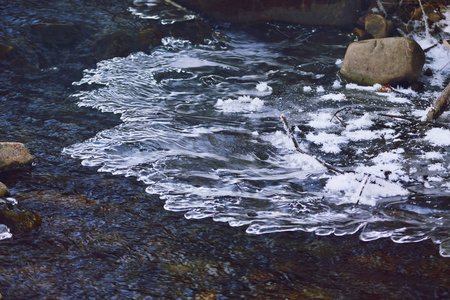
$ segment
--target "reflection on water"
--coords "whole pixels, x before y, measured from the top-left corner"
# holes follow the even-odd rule
[[[247,226],[247,232],[254,234],[300,230],[323,235],[342,235],[359,233],[361,240],[368,241],[386,237],[400,243],[431,239],[441,247],[441,255],[450,257],[450,208],[445,196],[450,188],[448,181],[448,143],[438,143],[433,136],[433,128],[412,126],[405,121],[379,116],[383,113],[402,115],[420,115],[436,93],[419,94],[409,89],[402,89],[397,93],[379,93],[376,86],[365,88],[341,83],[336,75],[350,37],[338,31],[287,26],[281,28],[295,38],[264,42],[256,34],[230,29],[226,33],[230,39],[227,43],[210,40],[208,45],[194,46],[183,40],[168,38],[150,56],[142,53],[100,62],[95,70],[87,70],[79,83],[79,105],[97,108],[101,111],[119,113],[124,124],[98,133],[94,138],[64,149],[65,154],[82,159],[82,165],[98,167],[99,171],[134,177],[148,185],[147,192],[161,196],[167,210],[184,212],[187,219],[209,218],[235,226]],[[279,118],[284,113],[294,127],[301,147],[344,170],[357,172],[334,175],[309,155],[296,152],[291,140],[285,133]],[[438,129],[444,137],[450,133],[447,129]],[[93,89],[90,84],[100,85]]]

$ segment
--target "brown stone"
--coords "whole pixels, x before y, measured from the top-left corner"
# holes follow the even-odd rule
[[[195,295],[195,300],[216,300],[219,292],[218,291],[210,290],[211,291],[206,291]]]
[[[142,30],[138,35],[138,51],[142,51],[146,52],[150,50],[152,48],[160,43],[163,36],[162,32],[160,30],[153,28],[149,28]]]
[[[10,193],[6,185],[1,182],[0,183],[0,197],[9,197],[10,195]]]
[[[24,144],[16,142],[0,142],[0,170],[15,168],[30,163],[33,159],[27,148]]]
[[[0,224],[4,224],[10,228],[13,233],[17,233],[24,232],[28,231],[40,225],[42,221],[40,216],[34,212],[18,208],[7,203],[0,203]]]
[[[374,39],[356,42],[349,45],[339,74],[344,78],[352,82],[363,85],[373,85],[377,83],[384,85],[394,85],[401,82],[410,83],[415,82],[421,73],[425,60],[425,56],[423,51],[419,44],[412,39],[401,37],[394,38]]]
[[[392,23],[388,22],[385,18],[380,15],[375,14],[371,14],[365,17],[365,31],[367,32],[375,38],[384,38],[388,36],[393,27],[392,28]]]
[[[432,12],[427,15],[428,19],[429,20],[434,23],[436,23],[442,20],[442,16],[437,13]]]
[[[356,36],[358,39],[359,40],[364,40],[370,38],[370,34],[369,34],[363,29],[356,27],[355,27],[352,32],[352,34]]]
[[[422,7],[420,6],[417,7],[414,11],[411,16],[414,19],[418,19],[422,18],[423,14],[423,11],[424,11],[426,15],[430,13],[434,12],[435,9],[434,9],[433,5],[429,3],[425,3]],[[423,10],[422,9],[423,7]]]

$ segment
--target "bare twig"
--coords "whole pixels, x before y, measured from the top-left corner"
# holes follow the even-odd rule
[[[386,114],[379,114],[377,115],[381,116],[400,119],[408,121],[414,125],[415,126],[419,125],[424,126],[426,126],[440,128],[450,129],[448,125],[447,124],[437,123],[429,121],[419,121],[414,118],[396,115]]]
[[[354,171],[343,171],[333,166],[310,154],[306,151],[300,148],[299,144],[295,136],[293,129],[290,127],[286,117],[283,115],[281,115],[281,119],[283,122],[284,128],[287,134],[292,140],[296,150],[300,153],[311,157],[328,169],[328,170],[338,174],[353,173],[357,173]],[[389,180],[370,173],[364,173],[364,177],[361,181],[361,184],[359,189],[358,198],[356,205],[360,203],[360,199],[367,184],[370,181],[381,186],[383,185],[376,181],[380,180],[393,183]],[[403,188],[410,192],[416,194],[420,194],[415,191],[408,188]],[[399,116],[395,116],[388,115],[386,116],[397,117]]]
[[[392,118],[396,118],[409,121],[414,123],[418,121],[416,120],[415,119],[403,116],[387,114],[377,114],[380,116],[388,117]]]
[[[284,115],[280,115],[283,122],[284,126],[286,132],[293,142],[296,150],[301,153],[309,156],[313,158],[328,169],[329,170],[339,174],[344,174],[345,172],[341,170],[340,170],[333,166],[310,154],[302,149],[300,147],[292,129],[290,128],[286,118]]]
[[[358,195],[358,199],[355,205],[358,205],[363,192],[369,179],[371,175],[369,174],[365,174],[365,181],[364,178],[360,187],[360,191]]]
[[[342,111],[347,110],[352,108],[348,107],[345,107],[341,109],[340,109],[334,113],[331,119],[330,118],[330,122],[335,118],[339,121],[344,128],[346,128],[346,126],[344,122],[338,117],[338,113],[340,113]]]

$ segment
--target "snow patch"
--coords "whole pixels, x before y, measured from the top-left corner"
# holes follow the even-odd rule
[[[436,146],[449,146],[450,144],[450,131],[445,129],[439,128],[432,128],[426,133],[425,140]]]
[[[267,92],[271,93],[272,91],[272,87],[271,87],[265,82],[259,82],[256,86],[256,90],[260,92]]]
[[[362,204],[371,205],[375,205],[380,197],[387,197],[407,195],[409,192],[396,183],[379,178],[372,175],[361,173],[347,173],[339,175],[330,178],[325,187],[325,190],[331,193],[338,193],[340,196],[337,201],[341,203],[354,203],[358,202]]]
[[[326,94],[321,96],[320,98],[323,100],[327,100],[342,101],[346,100],[346,98],[345,94],[340,93],[334,94],[330,93],[332,94]]]
[[[331,134],[322,132],[317,134],[310,133],[306,136],[308,140],[309,140],[317,144],[321,144],[322,146],[322,151],[329,153],[337,153],[341,152],[341,149],[340,144],[343,144],[348,142],[348,141],[345,137],[339,136],[335,134]]]
[[[263,101],[257,97],[253,98],[249,96],[244,95],[239,97],[235,100],[233,99],[229,99],[225,100],[219,99],[216,104],[215,107],[225,112],[231,113],[244,112],[252,112],[261,111],[264,106],[264,101]]]

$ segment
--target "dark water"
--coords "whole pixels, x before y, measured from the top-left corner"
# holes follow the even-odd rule
[[[36,231],[1,241],[0,292],[6,299],[54,298],[71,299],[141,299],[164,298],[230,299],[241,298],[274,299],[342,298],[358,299],[371,298],[416,299],[449,297],[448,260],[449,212],[447,193],[448,145],[438,145],[431,139],[429,127],[412,127],[408,122],[382,118],[379,113],[417,115],[429,105],[437,90],[424,78],[428,93],[400,89],[402,94],[379,95],[375,90],[342,85],[336,74],[351,36],[344,30],[271,24],[260,24],[256,26],[218,26],[215,37],[201,45],[195,45],[181,38],[168,37],[150,54],[136,53],[129,56],[100,62],[95,69],[88,70],[70,90],[71,97],[56,88],[58,76],[48,75],[46,87],[41,89],[30,83],[16,82],[17,93],[5,93],[2,129],[5,138],[26,142],[38,159],[32,169],[3,175],[1,181],[7,184],[20,204],[39,213],[43,218],[43,225]],[[302,147],[345,170],[357,170],[361,175],[334,175],[309,157],[296,152],[278,117],[284,113],[292,125],[298,125],[297,135]],[[193,18],[158,2],[136,2],[129,11],[168,24]],[[383,178],[388,173],[389,181],[370,180],[362,197],[358,196],[366,171]],[[336,111],[347,107],[340,115],[348,127],[329,121]]]

